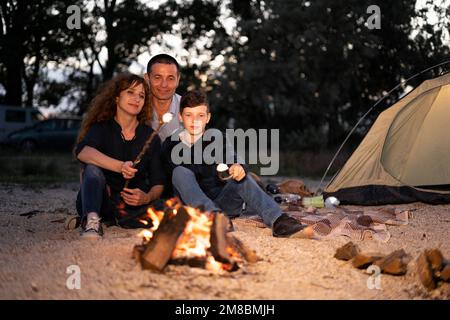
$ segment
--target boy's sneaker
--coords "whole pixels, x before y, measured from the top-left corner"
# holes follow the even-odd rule
[[[101,222],[101,218],[93,217],[92,217],[88,219],[85,219],[85,225],[82,229],[81,236],[84,239],[100,239],[103,235],[103,230]]]
[[[273,223],[273,237],[293,237],[310,238],[309,234],[303,234],[304,229],[308,226],[303,225],[295,219],[291,217],[284,213]]]

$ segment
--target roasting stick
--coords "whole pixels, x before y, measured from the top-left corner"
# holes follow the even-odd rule
[[[142,159],[142,158],[150,146],[155,136],[158,135],[160,130],[163,125],[171,121],[173,117],[174,116],[170,113],[165,113],[162,117],[162,121],[159,125],[157,129],[152,133],[146,141],[142,149],[133,162],[133,163],[132,167],[135,168],[139,164]],[[130,179],[127,179],[125,182],[124,188],[127,188],[129,183]]]

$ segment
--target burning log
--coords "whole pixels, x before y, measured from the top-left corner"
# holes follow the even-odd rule
[[[245,260],[250,263],[257,262],[259,258],[254,251],[245,246],[240,240],[229,234],[230,230],[230,220],[223,214],[214,214],[202,212],[199,208],[183,207],[179,201],[171,199],[165,202],[167,207],[164,213],[160,211],[154,211],[151,207],[147,211],[146,221],[151,228],[143,230],[139,235],[143,237],[143,244],[134,246],[132,255],[135,260],[140,263],[143,268],[161,272],[167,264],[185,265],[204,268],[213,271],[225,270],[234,271],[238,269],[238,262]]]
[[[165,214],[158,228],[155,232],[152,239],[147,245],[145,251],[141,257],[141,264],[144,269],[151,269],[157,271],[162,271],[169,261],[171,257],[178,240],[178,239],[183,232],[190,218],[190,216],[184,207],[180,207],[177,211],[177,215],[169,214]]]
[[[257,255],[255,251],[246,246],[242,241],[235,237],[231,235],[227,235],[228,241],[230,243],[231,247],[235,249],[248,263],[256,263],[256,262],[261,260],[259,256]]]
[[[238,268],[236,261],[231,257],[228,251],[229,244],[227,236],[227,232],[229,225],[229,220],[224,214],[219,213],[215,214],[211,230],[210,239],[211,246],[210,250],[215,260],[223,263],[229,265],[231,270],[234,270]]]
[[[207,261],[205,257],[193,257],[187,258],[183,257],[185,258],[177,258],[171,259],[169,263],[175,265],[185,265],[196,268],[206,268]]]

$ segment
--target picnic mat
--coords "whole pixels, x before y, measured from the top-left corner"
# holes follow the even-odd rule
[[[377,209],[369,208],[354,210],[341,207],[333,209],[323,208],[319,209],[313,208],[305,208],[301,206],[280,206],[284,212],[304,224],[311,226],[314,232],[314,238],[319,239],[328,237],[345,236],[355,240],[369,240],[373,239],[382,242],[388,242],[391,236],[386,225],[399,226],[407,225],[412,215],[412,209],[406,209],[389,207]],[[240,216],[235,220],[248,224],[263,228],[267,227],[259,216],[255,215],[249,216]]]

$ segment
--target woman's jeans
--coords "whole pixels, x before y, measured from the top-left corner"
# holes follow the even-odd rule
[[[113,194],[109,195],[107,191],[106,179],[101,168],[94,165],[89,164],[85,166],[82,174],[80,190],[77,196],[76,205],[78,214],[83,218],[90,212],[95,212],[101,217],[104,222],[114,222],[118,219],[121,219],[117,222],[122,225],[121,220],[125,226],[126,222],[131,227],[133,227],[132,219],[137,217],[145,213],[148,206],[147,205],[137,206],[130,206],[123,203],[119,194]],[[120,212],[124,212],[128,217],[124,217],[124,214],[120,214]],[[119,206],[121,206],[121,210],[119,210]]]
[[[193,207],[203,206],[206,211],[222,211],[231,217],[241,216],[243,203],[245,202],[249,211],[258,214],[267,226],[272,227],[274,222],[282,213],[281,209],[277,203],[259,187],[255,181],[248,175],[242,180],[238,182],[232,179],[227,180],[226,184],[216,199],[212,200],[202,191],[192,171],[182,166],[178,166],[173,170],[172,181],[174,187],[184,203]]]

